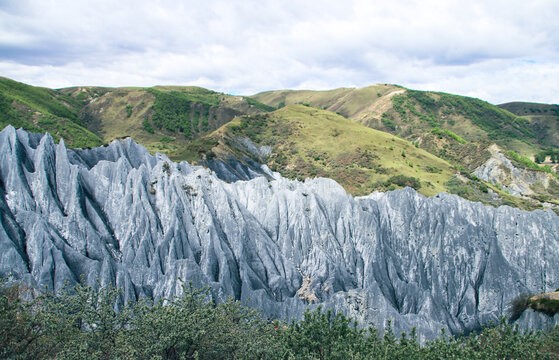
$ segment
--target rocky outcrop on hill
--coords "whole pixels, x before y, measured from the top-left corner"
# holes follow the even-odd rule
[[[499,184],[502,188],[514,196],[535,195],[534,187],[539,186],[540,188],[547,189],[552,185],[557,186],[557,181],[551,174],[540,171],[518,168],[505,156],[497,145],[493,144],[488,149],[492,156],[472,173],[481,179],[495,184]]]
[[[260,308],[267,317],[299,317],[306,307],[319,304],[354,317],[362,323],[383,327],[391,318],[396,331],[408,331],[415,325],[423,339],[435,337],[443,326],[453,333],[473,330],[504,313],[512,296],[525,291],[545,292],[556,289],[559,282],[559,217],[551,211],[524,212],[510,207],[491,208],[444,193],[428,199],[409,189],[353,198],[334,181],[320,178],[301,182],[288,180],[277,175],[227,183],[205,168],[171,162],[163,155],[153,156],[130,139],[116,141],[105,147],[69,151],[62,141],[57,146],[49,135],[32,134],[9,127],[0,132],[0,275],[12,274],[35,286],[57,290],[67,282],[76,284],[82,278],[91,285],[113,283],[123,289],[122,302],[143,297],[161,298],[180,294],[182,281],[190,281],[196,286],[209,285],[217,301],[230,296]],[[534,313],[525,313],[520,320],[523,326],[542,326],[558,320]]]

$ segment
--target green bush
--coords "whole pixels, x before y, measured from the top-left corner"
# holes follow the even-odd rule
[[[82,125],[78,118],[75,106],[68,106],[65,104],[76,105],[80,101],[60,94],[54,90],[32,86],[5,78],[0,78],[0,92],[11,99],[19,102],[33,109],[37,109],[44,114],[49,114],[61,118],[67,119],[79,125]]]
[[[282,354],[283,344],[277,341],[281,330],[277,322],[267,323],[255,309],[250,309],[231,299],[216,306],[210,301],[209,288],[197,289],[184,287],[184,296],[155,303],[143,300],[134,304],[114,306],[120,302],[121,291],[110,287],[97,290],[91,287],[78,285],[72,289],[65,289],[55,296],[47,293],[27,302],[20,300],[20,286],[6,286],[4,280],[0,292],[0,358],[12,359],[195,359],[222,359],[224,354],[230,359],[275,359]]]
[[[474,98],[453,95],[444,93],[432,93],[421,91],[408,90],[407,93],[409,100],[403,105],[419,118],[434,127],[439,126],[440,118],[440,114],[449,115],[460,115],[472,121],[472,123],[488,133],[489,137],[494,140],[500,140],[512,138],[534,138],[534,134],[530,126],[529,121],[481,100]],[[414,104],[420,107],[419,111]]]
[[[386,186],[390,186],[388,185],[393,184],[403,187],[407,186],[417,190],[421,188],[421,183],[419,179],[414,177],[408,177],[404,175],[397,175],[390,177],[386,182]]]
[[[393,109],[399,114],[403,121],[407,121],[407,114],[406,110],[405,105],[407,105],[406,100],[407,100],[406,96],[402,95],[396,95],[392,97],[393,107]]]
[[[539,153],[535,155],[535,161],[536,163],[540,163],[544,162],[547,156],[549,156],[551,161],[551,162],[555,163],[559,162],[559,151],[555,150],[547,150]]]
[[[265,112],[270,112],[275,110],[277,109],[273,107],[262,103],[256,100],[249,97],[243,97],[247,102],[248,104],[253,106],[256,108]],[[285,103],[282,105],[285,106]]]
[[[179,132],[183,133],[185,137],[190,138],[196,133],[209,130],[209,126],[210,108],[214,107],[219,105],[219,95],[211,91],[200,89],[195,89],[185,92],[173,91],[167,92],[151,88],[149,91],[156,96],[153,105],[152,123],[158,129],[164,129],[171,132]]]
[[[144,118],[142,125],[143,123],[143,128],[148,132],[152,134],[155,132],[151,124],[147,118],[145,120]]]
[[[0,79],[0,130],[9,125],[33,132],[42,133],[48,131],[57,142],[61,138],[65,139],[67,146],[74,148],[83,147],[99,146],[104,143],[99,137],[82,126],[75,113],[65,106],[56,102],[55,92],[45,89],[32,87],[24,84],[20,84],[7,79]],[[40,114],[35,124],[32,118],[33,110],[38,110]],[[20,107],[29,110],[16,110],[15,103]],[[16,84],[11,87],[6,85],[12,83]]]
[[[290,359],[350,359],[365,353],[366,333],[365,329],[359,329],[356,322],[352,321],[339,313],[335,315],[329,310],[323,313],[321,306],[313,311],[306,310],[301,321],[297,322],[293,321],[283,335],[288,354]]]

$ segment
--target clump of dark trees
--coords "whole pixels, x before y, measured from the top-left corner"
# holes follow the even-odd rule
[[[112,287],[97,289],[80,285],[60,292],[56,296],[46,293],[33,297],[25,287],[2,280],[0,284],[0,358],[5,359],[559,359],[559,327],[546,331],[524,333],[504,320],[499,324],[485,328],[478,333],[456,337],[445,335],[444,330],[438,339],[420,345],[415,333],[395,335],[389,324],[381,336],[374,328],[362,329],[353,321],[340,314],[324,311],[320,308],[305,313],[302,320],[288,324],[264,319],[256,310],[248,308],[233,300],[217,304],[211,301],[208,289],[186,288],[183,296],[158,302],[143,301],[115,308],[120,292]]]

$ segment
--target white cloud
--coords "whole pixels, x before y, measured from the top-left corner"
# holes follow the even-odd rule
[[[162,0],[140,1],[70,1],[20,0],[0,3],[0,70],[2,75],[36,85],[55,87],[90,84],[112,86],[170,84],[198,85],[225,92],[249,94],[264,90],[286,88],[305,88],[322,89],[353,85],[362,86],[378,83],[398,83],[408,87],[443,91],[475,96],[497,103],[515,100],[526,100],[559,103],[559,30],[555,23],[559,15],[559,3],[552,0],[524,2],[514,1],[365,1],[230,1],[216,0],[179,2]]]

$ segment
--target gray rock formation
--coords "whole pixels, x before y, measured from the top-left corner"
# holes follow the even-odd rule
[[[262,176],[270,179],[274,179],[274,175],[267,165],[256,162],[249,158],[244,157],[240,159],[238,159],[231,155],[224,158],[202,159],[198,162],[205,167],[210,169],[218,178],[227,182],[233,182],[241,180],[248,180]]]
[[[491,208],[444,193],[428,199],[409,189],[354,198],[329,178],[293,182],[273,173],[273,180],[263,177],[228,183],[217,178],[213,172],[184,162],[175,164],[162,155],[153,156],[131,139],[116,141],[105,147],[83,150],[68,150],[62,141],[57,146],[49,135],[32,134],[9,127],[0,132],[0,275],[14,274],[31,285],[58,290],[67,282],[76,283],[83,276],[90,285],[114,283],[123,289],[122,302],[143,297],[161,298],[181,294],[181,279],[197,286],[210,285],[217,300],[232,296],[260,308],[267,317],[299,317],[306,307],[320,304],[354,317],[362,323],[383,327],[391,318],[396,331],[408,331],[415,325],[423,339],[435,337],[443,326],[454,333],[473,330],[504,313],[512,297],[523,291],[546,292],[559,287],[559,217],[551,211],[524,212],[510,207]],[[538,314],[526,314],[520,319],[522,326],[542,326],[558,321]]]
[[[499,184],[506,191],[512,195],[519,197],[526,195],[535,195],[534,187],[539,187],[547,190],[552,182],[557,187],[557,181],[553,175],[540,171],[519,168],[515,167],[511,161],[503,154],[501,149],[494,143],[488,149],[492,156],[483,164],[474,170],[473,174],[481,179],[495,184]]]
[[[248,138],[237,138],[233,137],[225,140],[226,144],[237,154],[234,156],[230,153],[223,156],[210,158],[205,157],[197,162],[213,171],[217,177],[228,182],[243,180],[249,180],[256,177],[263,176],[272,180],[274,176],[269,168],[264,164],[272,151],[271,146],[258,146]]]

